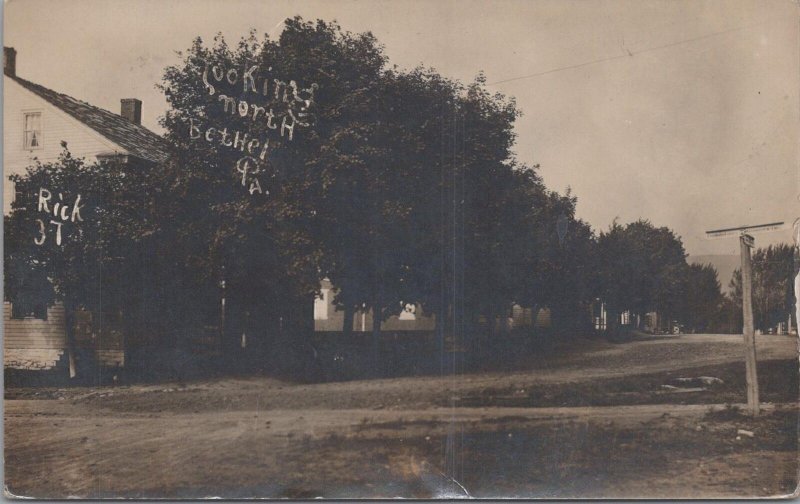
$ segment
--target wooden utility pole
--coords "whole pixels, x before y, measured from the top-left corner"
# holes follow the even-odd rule
[[[756,362],[757,362],[752,303],[752,276],[751,249],[755,243],[753,237],[743,232],[740,237],[741,268],[743,315],[743,334],[745,346],[746,381],[748,409],[752,415],[757,415],[760,409]]]
[[[718,238],[738,234],[740,241],[742,291],[743,335],[745,347],[746,382],[748,409],[752,416],[759,414],[760,409],[758,388],[756,347],[753,316],[752,297],[752,273],[751,250],[754,246],[754,238],[746,232],[753,232],[779,230],[783,228],[784,222],[775,222],[767,224],[713,230],[705,232],[709,238]]]

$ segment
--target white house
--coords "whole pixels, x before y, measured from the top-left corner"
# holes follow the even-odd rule
[[[62,142],[66,142],[73,156],[85,158],[90,163],[107,156],[115,156],[122,160],[155,163],[166,160],[167,150],[161,137],[141,126],[141,101],[134,99],[121,99],[121,114],[115,114],[21,78],[16,75],[16,50],[4,46],[3,164],[4,168],[3,203],[4,216],[10,212],[15,190],[7,176],[24,173],[35,157],[44,162],[56,161],[62,150]],[[64,362],[66,344],[63,307],[59,305],[51,306],[14,306],[4,300],[4,364],[6,368],[29,369],[49,369]],[[121,342],[110,342],[97,350],[97,358],[102,363],[110,365],[122,365],[124,360]]]

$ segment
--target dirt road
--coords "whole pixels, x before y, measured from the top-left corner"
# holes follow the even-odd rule
[[[736,377],[742,351],[739,337],[694,334],[614,345],[590,341],[530,363],[529,369],[451,377],[421,377],[301,386],[264,377],[99,389],[78,388],[61,390],[23,389],[7,391],[5,406],[6,444],[6,484],[10,493],[37,497],[100,496],[184,497],[217,496],[360,497],[505,496],[552,497],[715,497],[779,495],[793,492],[797,485],[797,401],[796,348],[794,338],[764,337],[758,341],[766,398],[773,402],[758,420],[740,414],[729,399],[744,396]],[[674,376],[701,370],[717,372],[728,384],[700,393],[666,394],[660,384]],[[576,406],[573,398],[587,395],[607,406]],[[465,398],[489,399],[492,404],[466,405]],[[753,437],[737,435],[739,428],[754,433]],[[509,406],[496,406],[496,398],[503,398]]]

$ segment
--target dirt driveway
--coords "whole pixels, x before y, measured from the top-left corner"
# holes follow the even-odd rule
[[[16,389],[7,391],[5,403],[6,485],[11,494],[39,497],[248,497],[430,497],[434,496],[623,497],[717,497],[781,495],[794,492],[797,485],[797,401],[796,344],[793,338],[765,336],[758,340],[766,410],[757,420],[741,414],[734,405],[745,397],[738,377],[742,351],[740,336],[694,335],[611,344],[593,341],[579,342],[545,358],[530,359],[525,369],[450,377],[422,377],[310,385],[293,384],[263,377],[228,379],[181,384],[141,385],[114,388]],[[678,377],[715,373],[726,382],[715,389],[676,394],[660,385]],[[740,428],[754,435],[739,435]]]

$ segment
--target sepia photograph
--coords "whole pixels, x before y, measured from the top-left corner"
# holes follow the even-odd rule
[[[4,497],[10,499],[780,499],[800,496],[800,339],[800,4],[791,0],[8,0],[3,4],[3,361]]]

